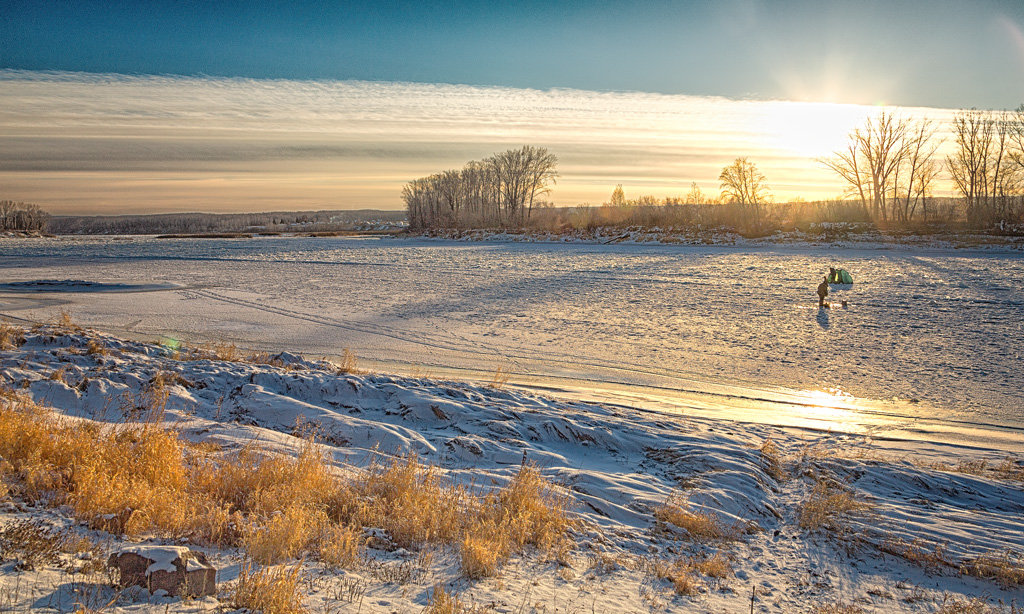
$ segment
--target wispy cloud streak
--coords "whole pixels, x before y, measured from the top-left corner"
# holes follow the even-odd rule
[[[247,210],[261,208],[398,208],[400,185],[410,179],[526,143],[548,147],[560,157],[562,178],[553,196],[556,203],[602,202],[617,182],[625,185],[628,194],[680,195],[694,181],[714,193],[719,169],[736,156],[748,156],[761,166],[779,198],[837,196],[842,186],[813,160],[841,144],[846,133],[874,111],[872,107],[807,103],[742,101],[704,97],[398,83],[226,79],[0,71],[0,181],[6,188],[1,197],[35,201],[56,211]],[[944,119],[950,111],[906,108],[906,113]]]

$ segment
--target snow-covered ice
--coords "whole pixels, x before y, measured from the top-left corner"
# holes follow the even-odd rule
[[[1000,441],[1004,448],[1019,440],[1024,426],[1024,372],[1019,368],[1024,317],[1024,260],[1016,250],[969,250],[885,245],[853,247],[798,245],[683,246],[622,244],[592,245],[353,238],[264,238],[244,240],[159,240],[142,236],[0,241],[0,314],[47,322],[65,307],[79,323],[135,338],[233,342],[244,348],[336,357],[349,348],[364,367],[392,373],[425,374],[488,381],[498,367],[512,371],[512,382],[583,399],[601,399],[676,412],[950,441]],[[831,297],[849,306],[818,311],[814,289],[831,264],[851,270],[856,283]],[[84,283],[149,290],[128,292],[81,292]]]

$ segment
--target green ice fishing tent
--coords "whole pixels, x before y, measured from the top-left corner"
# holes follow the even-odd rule
[[[852,276],[844,269],[835,269],[834,272],[829,275],[828,279],[828,283],[833,284],[852,284],[853,282]]]

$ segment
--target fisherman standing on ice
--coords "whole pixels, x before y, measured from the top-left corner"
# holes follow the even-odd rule
[[[817,293],[819,297],[819,308],[823,307],[825,306],[824,299],[828,295],[829,291],[828,284],[828,276],[826,276],[821,283],[817,286]]]

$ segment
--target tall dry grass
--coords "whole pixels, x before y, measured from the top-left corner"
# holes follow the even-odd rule
[[[297,564],[291,566],[267,567],[254,571],[251,563],[245,562],[242,567],[231,599],[232,607],[267,614],[303,614],[307,611],[299,585],[301,566]]]
[[[822,527],[832,530],[842,529],[842,520],[850,514],[866,510],[870,508],[869,504],[857,498],[853,492],[841,489],[825,480],[817,480],[809,495],[800,508],[799,512],[798,523],[802,529],[812,531]]]
[[[654,510],[655,519],[682,529],[695,541],[724,540],[737,539],[742,531],[741,527],[725,523],[713,514],[705,512],[696,512],[690,509],[687,501],[681,497],[676,495]]]
[[[222,546],[241,546],[256,563],[272,564],[301,557],[317,557],[333,567],[358,564],[364,544],[361,527],[383,528],[397,546],[416,548],[433,543],[460,547],[465,574],[475,577],[493,574],[504,560],[530,545],[546,551],[562,547],[571,521],[567,512],[568,501],[533,468],[525,465],[504,489],[478,495],[443,478],[436,467],[422,464],[412,455],[375,463],[352,479],[341,476],[312,440],[303,441],[295,457],[263,453],[252,445],[231,453],[186,441],[157,421],[102,426],[92,422],[65,418],[6,389],[0,395],[0,476],[15,497],[57,505],[69,505],[75,516],[98,528],[130,535],[151,533]]]
[[[703,555],[683,556],[673,560],[655,560],[650,564],[649,571],[655,578],[671,582],[677,595],[691,596],[697,594],[704,581],[704,577],[720,580],[730,577],[733,573],[732,565],[728,558],[719,552],[711,555]]]
[[[560,553],[566,546],[566,533],[573,524],[567,513],[569,499],[555,490],[553,486],[543,478],[534,466],[524,464],[505,488],[486,496],[472,512],[469,526],[461,541],[460,559],[463,571],[468,577],[476,578],[494,575],[501,564],[513,554],[521,551],[527,546],[533,546],[542,551]]]
[[[11,350],[16,349],[22,345],[25,341],[24,330],[5,323],[0,323],[0,351],[5,350]]]

